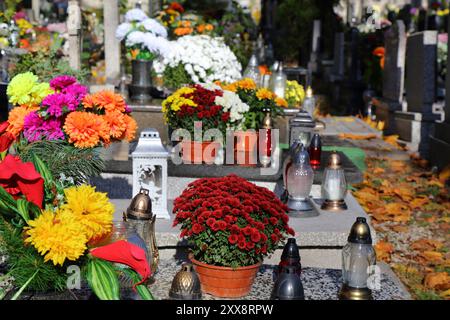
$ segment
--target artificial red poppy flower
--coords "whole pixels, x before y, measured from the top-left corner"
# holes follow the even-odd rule
[[[5,132],[4,134],[0,135],[0,153],[1,153],[9,149],[9,148],[15,140],[16,137],[12,134],[9,132]]]
[[[130,267],[134,270],[141,275],[142,279],[140,282],[135,284],[134,287],[144,282],[151,276],[151,272],[150,267],[147,260],[146,253],[143,249],[125,240],[120,240],[110,244],[90,250],[91,255],[98,258],[112,262],[121,263],[126,265]]]
[[[0,186],[3,188],[16,199],[20,198],[22,195],[25,196],[26,200],[33,203],[42,208],[43,197],[44,193],[44,181],[40,174],[36,170],[34,166],[31,162],[23,163],[19,157],[14,157],[11,155],[7,155],[4,160],[0,164]]]

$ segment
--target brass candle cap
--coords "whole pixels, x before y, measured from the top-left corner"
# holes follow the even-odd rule
[[[342,165],[341,159],[338,153],[334,152],[329,156],[328,163],[328,167],[332,169],[340,169]]]
[[[373,300],[373,298],[371,290],[367,288],[356,288],[350,287],[345,284],[344,284],[341,289],[339,293],[339,299],[342,300]]]
[[[148,189],[141,188],[139,193],[132,199],[130,204],[126,211],[126,215],[124,215],[124,220],[128,219],[141,220],[149,220],[153,217],[152,208],[152,204]]]
[[[169,292],[169,296],[173,299],[180,300],[197,300],[201,299],[201,288],[200,281],[191,263],[183,263],[181,269],[175,276],[172,282],[171,288]]]
[[[325,200],[321,207],[322,210],[333,211],[339,211],[346,210],[348,209],[347,205],[344,200],[327,200],[329,199]]]

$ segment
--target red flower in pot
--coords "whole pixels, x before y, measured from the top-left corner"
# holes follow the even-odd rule
[[[33,203],[42,208],[43,197],[44,193],[44,181],[40,174],[36,170],[34,166],[31,162],[22,162],[20,158],[9,155],[8,154],[0,164],[0,186],[3,188],[16,199],[20,198],[21,196],[25,196],[26,200]]]
[[[265,256],[275,250],[286,235],[296,233],[288,225],[287,207],[280,201],[274,193],[265,188],[257,186],[238,176],[232,175],[221,178],[203,178],[192,182],[174,202],[174,225],[181,224],[181,237],[185,237],[194,245],[192,261],[201,281],[203,291],[220,297],[241,297],[246,295],[250,290],[257,272]]]

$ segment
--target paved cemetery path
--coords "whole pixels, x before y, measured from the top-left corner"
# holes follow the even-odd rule
[[[328,148],[338,147],[349,148],[357,148],[363,152],[365,167],[363,183],[354,186],[353,194],[371,218],[371,222],[377,233],[378,242],[376,248],[378,261],[386,261],[409,289],[415,299],[450,299],[450,238],[449,234],[450,224],[450,194],[445,182],[449,175],[445,170],[439,175],[431,171],[427,166],[427,162],[410,154],[397,145],[395,137],[383,137],[364,127],[359,120],[354,121],[348,119],[339,121],[324,119],[331,123],[329,132],[323,134],[324,145]],[[372,135],[369,140],[362,137]],[[344,133],[338,134],[341,127]]]

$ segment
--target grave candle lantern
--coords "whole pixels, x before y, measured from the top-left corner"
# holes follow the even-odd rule
[[[327,167],[324,172],[322,186],[322,198],[325,200],[321,207],[324,210],[337,211],[342,210],[346,210],[347,206],[344,200],[347,192],[347,185],[344,170],[341,164],[341,159],[337,153],[332,153],[329,158]]]
[[[269,166],[271,162],[272,152],[272,141],[271,137],[272,133],[272,125],[273,127],[270,111],[266,111],[262,126],[264,135],[264,140],[262,141],[263,145],[262,146],[262,151],[264,151],[260,153],[261,157],[260,162],[262,166],[263,167],[267,167]]]
[[[132,154],[133,166],[133,195],[137,194],[141,188],[147,189],[153,202],[153,212],[157,218],[161,218],[170,219],[167,208],[168,177],[167,166],[167,160],[169,156],[168,152],[162,144],[158,131],[154,129],[146,129],[141,132],[136,149]]]
[[[291,145],[297,139],[305,146],[309,145],[311,138],[313,132],[316,125],[315,122],[309,114],[304,110],[300,110],[294,117],[289,120],[289,144]]]
[[[371,275],[371,267],[376,264],[376,255],[373,247],[372,246],[372,240],[369,227],[364,217],[358,217],[352,227],[348,238],[348,242],[344,247],[342,251],[342,268],[343,284],[339,294],[339,299],[344,300],[372,300],[372,295],[371,291],[368,287],[368,280]]]
[[[310,161],[307,151],[302,144],[300,151],[294,156],[292,165],[287,170],[287,177],[286,181],[287,185],[287,190],[289,195],[287,205],[291,211],[297,212],[306,211],[314,210],[309,200],[309,196],[313,183],[314,173],[310,165]]]
[[[283,70],[283,66],[281,62],[279,62],[277,66],[276,72],[271,76],[270,83],[270,89],[278,96],[284,98],[285,93],[286,83],[287,77]]]
[[[309,146],[309,150],[310,161],[312,168],[316,170],[320,168],[321,161],[322,147],[321,139],[319,134],[314,134],[311,140],[311,142]]]
[[[308,88],[307,87],[305,98],[302,105],[303,110],[304,110],[312,117],[314,117],[315,106],[316,102],[315,97],[314,97],[312,88],[309,85]]]
[[[155,273],[159,262],[159,253],[156,242],[155,227],[155,220],[156,216],[153,215],[152,208],[152,202],[149,196],[149,190],[142,188],[138,194],[133,198],[127,210],[123,214],[123,220],[131,227],[135,229],[137,233],[144,241],[147,248],[147,257],[152,273]]]
[[[191,263],[183,263],[181,269],[175,276],[172,282],[171,288],[169,292],[169,297],[175,300],[200,300],[202,295],[201,290],[200,280]]]
[[[261,85],[261,76],[259,68],[259,63],[257,58],[256,55],[252,55],[249,62],[247,67],[244,72],[243,77],[244,78],[248,78],[253,79],[258,87]]]

